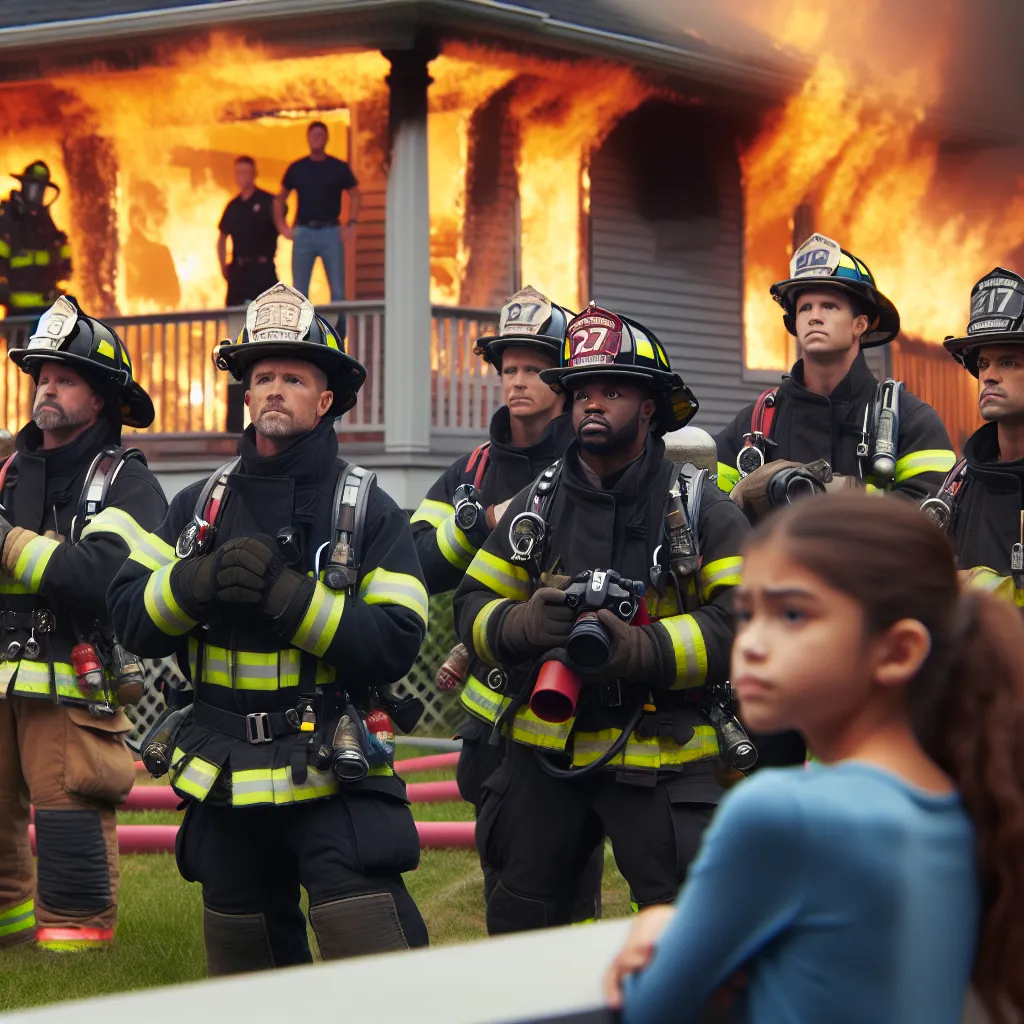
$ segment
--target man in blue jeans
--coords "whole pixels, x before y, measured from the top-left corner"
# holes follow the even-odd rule
[[[317,256],[322,260],[329,285],[331,302],[345,300],[345,275],[344,244],[354,241],[361,199],[357,181],[348,163],[325,153],[329,130],[324,123],[317,121],[310,124],[306,136],[311,153],[289,165],[282,181],[282,188],[274,202],[274,219],[280,234],[293,241],[292,260],[292,281],[294,288],[308,296],[311,275]],[[298,195],[298,207],[294,227],[287,224],[286,205],[292,190]],[[349,192],[348,219],[341,225],[342,195],[345,190]]]

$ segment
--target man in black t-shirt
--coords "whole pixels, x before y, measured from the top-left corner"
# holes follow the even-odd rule
[[[227,205],[218,224],[217,252],[222,273],[228,284],[226,306],[241,305],[254,299],[278,281],[274,263],[278,232],[274,217],[274,196],[255,186],[257,172],[255,162],[250,156],[239,156],[235,162],[235,180],[240,192]],[[232,244],[231,262],[227,261],[227,241],[230,236]]]
[[[294,162],[288,167],[274,205],[275,222],[280,233],[293,241],[292,262],[292,284],[298,290],[307,296],[313,267],[318,256],[322,260],[330,289],[331,301],[345,300],[344,243],[354,241],[361,200],[356,178],[347,162],[325,154],[328,129],[322,122],[313,122],[306,133],[311,154]],[[298,195],[298,208],[294,226],[288,226],[285,213],[286,201],[293,190]],[[341,225],[342,193],[349,191],[348,219]]]

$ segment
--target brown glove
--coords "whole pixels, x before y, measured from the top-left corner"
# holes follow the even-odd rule
[[[528,657],[543,654],[555,648],[563,648],[576,616],[574,610],[565,604],[565,592],[549,587],[542,587],[533,593],[528,601],[513,604],[505,614],[500,626],[499,644],[501,658],[521,660]]]
[[[779,460],[765,464],[738,482],[730,493],[730,497],[744,512],[751,523],[756,523],[771,511],[774,506],[769,497],[769,488],[772,481],[778,474],[788,469],[801,468],[820,481],[823,486],[832,480],[831,468],[826,460],[819,460],[807,464],[786,460]]]
[[[649,627],[629,625],[608,609],[602,609],[596,613],[599,620],[611,636],[612,644],[608,661],[597,669],[585,673],[586,680],[598,682],[617,679],[625,681],[658,685],[662,672],[661,654],[656,640]]]

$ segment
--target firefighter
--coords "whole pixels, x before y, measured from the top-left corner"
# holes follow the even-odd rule
[[[21,184],[21,188],[12,190],[7,200],[0,204],[0,303],[6,307],[8,316],[35,316],[46,310],[63,291],[61,283],[70,279],[72,268],[67,235],[56,227],[50,213],[50,207],[60,193],[59,187],[52,182],[47,164],[38,159],[27,166],[21,174],[12,174]],[[47,190],[54,190],[53,198],[46,203]]]
[[[476,552],[496,524],[502,506],[561,456],[574,436],[565,398],[540,380],[541,371],[557,366],[571,313],[528,285],[508,300],[500,312],[497,336],[480,337],[475,351],[500,373],[504,403],[492,416],[488,441],[456,461],[434,484],[412,518],[417,550],[430,594],[444,593],[457,587]],[[461,794],[479,812],[482,782],[498,768],[504,755],[504,744],[488,742],[490,730],[477,718],[470,716],[459,729],[463,745],[456,774]],[[582,921],[599,917],[604,848],[598,848],[582,879],[573,920]],[[455,501],[471,502],[474,525],[466,531],[458,527]],[[485,898],[493,887],[494,873],[486,860],[482,860]],[[461,645],[445,665],[465,664]]]
[[[498,876],[487,904],[487,925],[492,935],[569,922],[574,887],[596,844],[608,835],[619,867],[640,906],[673,901],[722,790],[715,774],[720,746],[712,718],[730,713],[723,696],[733,633],[726,598],[741,573],[740,545],[749,526],[741,511],[700,472],[668,462],[661,435],[686,424],[697,405],[650,330],[593,304],[570,323],[560,365],[541,376],[570,395],[575,438],[562,459],[517,496],[470,564],[453,602],[459,632],[472,655],[462,703],[495,733],[503,731],[513,740],[502,766],[485,782],[476,841]],[[558,714],[534,704],[534,682],[551,680],[580,695]],[[592,587],[605,597],[597,618],[577,620],[573,602]],[[604,654],[581,658],[580,628]],[[621,575],[617,585],[630,599],[613,590],[609,569]]]
[[[831,239],[815,233],[796,250],[790,264],[790,278],[772,285],[771,293],[784,310],[784,325],[797,339],[802,356],[779,386],[764,392],[754,404],[744,408],[716,438],[719,455],[718,483],[754,522],[766,513],[778,494],[793,493],[789,488],[772,487],[772,481],[786,470],[804,467],[803,487],[865,486],[870,490],[891,491],[919,501],[935,493],[955,459],[945,427],[934,410],[894,380],[879,382],[867,366],[862,350],[889,343],[900,331],[897,307],[879,291],[867,266]],[[757,738],[760,766],[798,764],[806,758],[805,744],[796,733]]]
[[[128,555],[163,518],[167,507],[163,492],[138,452],[120,447],[121,426],[147,427],[154,418],[153,402],[133,378],[129,356],[114,330],[81,312],[72,297],[63,296],[44,314],[25,348],[11,350],[10,358],[36,382],[32,420],[17,433],[15,453],[0,467],[0,621],[3,625],[0,652],[0,704],[0,946],[33,940],[46,950],[81,950],[109,946],[116,927],[119,873],[115,807],[125,800],[134,780],[133,758],[123,740],[131,725],[120,705],[141,696],[141,678],[127,679],[120,648],[116,660],[105,608],[105,590]],[[30,802],[34,806],[38,866],[37,879],[28,836]]]
[[[300,883],[309,896],[309,919],[325,959],[425,945],[426,927],[400,876],[418,865],[419,841],[403,782],[393,771],[394,742],[382,707],[394,704],[387,687],[410,670],[426,631],[428,602],[407,518],[367,472],[340,459],[334,420],[354,405],[366,372],[304,296],[280,282],[252,302],[238,340],[215,349],[216,364],[244,382],[251,423],[240,440],[238,459],[175,496],[165,521],[135,549],[109,590],[112,617],[126,644],[147,656],[178,655],[192,682],[195,696],[171,742],[170,782],[188,805],[178,840],[177,862],[184,879],[202,882],[207,969],[212,976],[311,961],[300,900]]]
[[[925,509],[952,534],[962,578],[969,585],[993,591],[1024,607],[1024,391],[1024,278],[999,266],[976,283],[971,294],[970,319],[965,337],[947,338],[945,348],[978,380],[980,416],[986,421],[964,444],[962,459],[953,467],[936,497],[924,502]]]

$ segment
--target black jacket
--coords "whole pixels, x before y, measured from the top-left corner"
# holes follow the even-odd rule
[[[648,586],[646,601],[661,658],[657,676],[641,686],[630,686],[621,706],[609,706],[596,687],[585,687],[575,722],[576,743],[581,733],[624,726],[640,697],[651,690],[659,711],[671,713],[686,726],[707,725],[689,694],[708,684],[727,680],[733,628],[727,604],[728,590],[738,582],[741,564],[740,547],[749,527],[743,513],[710,481],[704,489],[697,526],[702,545],[702,563],[698,583],[703,603],[689,614],[682,614],[670,587],[663,598],[649,583],[656,550],[660,544],[659,563],[667,568],[668,545],[663,542],[666,504],[674,467],[664,456],[664,443],[651,437],[644,454],[605,489],[597,489],[580,468],[578,443],[571,444],[565,456],[560,485],[547,516],[550,540],[542,569],[571,577],[586,569],[613,569]],[[491,534],[469,568],[455,595],[454,608],[459,634],[471,652],[470,679],[462,697],[466,708],[480,717],[480,707],[474,705],[472,679],[486,679],[503,621],[512,601],[528,599],[536,585],[521,567],[512,563],[508,529],[497,529]],[[525,509],[526,491],[514,497],[504,520]],[[713,738],[701,758],[718,756]]]
[[[374,486],[369,495],[356,596],[330,590],[319,582],[299,628],[288,637],[265,615],[235,606],[222,607],[205,625],[189,618],[174,598],[168,577],[178,559],[173,546],[193,516],[202,481],[175,495],[167,516],[142,550],[134,551],[108,593],[112,617],[125,644],[144,657],[175,654],[194,684],[196,705],[208,705],[236,715],[283,712],[296,707],[300,695],[320,692],[317,728],[325,727],[343,694],[361,704],[370,688],[395,682],[410,670],[427,629],[427,600],[407,518],[386,493]],[[283,529],[295,529],[293,568],[311,575],[317,550],[334,537],[333,498],[336,480],[342,470],[333,423],[326,421],[281,455],[267,458],[256,454],[253,428],[248,428],[240,441],[241,469],[230,477],[210,552],[232,538],[260,536],[279,538]],[[284,767],[290,764],[297,737],[279,729],[275,741],[254,746],[194,720],[177,740],[181,755],[172,771],[172,782],[182,794],[204,799],[223,769],[230,765],[234,804],[281,803],[329,795],[338,788],[322,778],[301,787]],[[265,785],[248,786],[253,777],[237,775],[250,769],[266,773]],[[402,793],[399,779],[371,777],[359,786],[396,782]]]
[[[455,524],[452,497],[459,485],[473,483],[479,463],[475,461],[473,470],[467,469],[474,453],[470,452],[454,462],[432,486],[412,517],[413,531],[417,550],[430,594],[442,593],[456,588],[479,545],[462,531]],[[551,421],[536,444],[524,448],[514,447],[510,440],[510,417],[508,408],[504,406],[497,410],[491,420],[489,443],[486,454],[488,461],[481,484],[480,504],[485,508],[505,502],[531,483],[540,473],[559,458],[573,438],[571,415],[566,413]]]
[[[15,196],[0,204],[0,302],[8,307],[9,315],[15,316],[47,308],[60,294],[57,284],[70,278],[72,269],[67,235],[57,228],[48,209],[43,208],[33,212],[24,208]]]
[[[67,543],[90,464],[105,447],[119,444],[120,430],[104,418],[72,442],[59,448],[42,450],[42,432],[31,422],[18,433],[15,452],[0,495],[8,521],[14,525],[5,547],[6,571],[0,583],[0,608],[16,615],[4,621],[6,627],[0,645],[5,651],[14,640],[23,647],[32,632],[32,624],[24,616],[45,608],[54,614],[55,630],[50,636],[36,632],[36,641],[42,641],[38,660],[8,660],[0,666],[0,686],[17,695],[50,698],[56,695],[61,702],[82,705],[108,697],[116,705],[116,696],[100,692],[88,700],[79,688],[71,664],[72,646],[110,628],[104,596],[110,583],[135,545],[158,525],[168,507],[161,486],[141,460],[126,460],[111,487],[106,505],[83,530],[78,544]]]
[[[863,474],[856,452],[864,422],[865,408],[873,401],[877,382],[860,353],[846,376],[828,397],[811,392],[803,384],[803,360],[798,361],[778,387],[767,461],[788,460],[805,463],[825,458],[836,474],[859,477]],[[935,410],[905,389],[901,396],[901,420],[898,438],[895,482],[891,489],[918,501],[935,493],[955,460],[948,434]],[[755,403],[750,404],[716,437],[719,463],[718,485],[728,491],[740,480],[735,460],[743,445],[743,436],[750,431]],[[870,486],[874,483],[870,476],[863,477]]]
[[[998,462],[997,424],[989,423],[981,427],[968,440],[964,448],[966,475],[957,499],[956,515],[952,526],[958,562],[960,569],[985,567],[1004,577],[1011,575],[1011,550],[1014,544],[1021,542],[1021,512],[1024,507],[1024,461]]]

